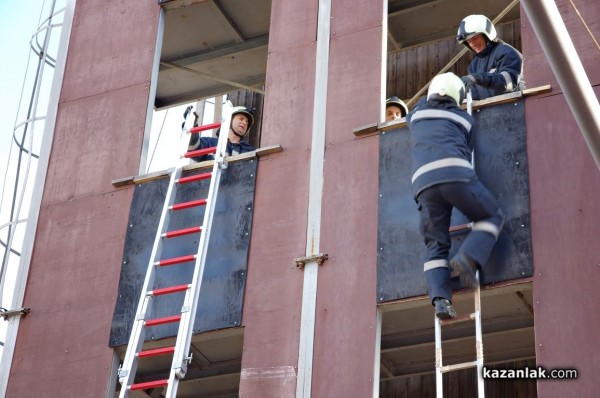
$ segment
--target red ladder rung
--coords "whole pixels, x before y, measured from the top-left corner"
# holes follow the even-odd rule
[[[168,379],[163,379],[165,380],[159,380],[148,382],[132,384],[130,387],[130,390],[143,390],[147,389],[163,387],[168,385]]]
[[[215,153],[217,148],[215,147],[208,147],[210,148],[206,148],[198,150],[186,152],[183,156],[186,158],[188,158],[205,155]]]
[[[172,346],[168,347],[153,349],[142,351],[137,354],[138,358],[143,358],[157,356],[170,354],[174,353],[176,347]]]
[[[195,227],[187,228],[183,229],[170,231],[164,234],[163,233],[163,237],[170,238],[186,235],[194,233],[198,233],[201,232],[202,228],[201,226],[197,226]]]
[[[221,126],[221,122],[216,122],[214,123],[201,126],[194,127],[189,129],[189,132],[193,134],[194,133],[198,133],[204,131],[218,128]]]
[[[187,290],[189,286],[188,284],[183,284],[185,285],[180,285],[162,288],[155,289],[150,292],[152,296],[157,296],[174,293],[181,292]]]
[[[474,312],[469,314],[465,314],[449,319],[440,319],[441,326],[445,326],[458,324],[467,322],[475,320],[476,316]]]
[[[198,174],[186,177],[184,177],[180,178],[176,181],[181,184],[186,183],[198,181],[211,178],[212,174],[212,172],[208,172],[206,173]]]
[[[163,266],[167,266],[181,263],[194,261],[196,259],[196,255],[187,255],[185,256],[178,257],[167,259],[161,260],[157,262],[153,263],[156,265]]]
[[[462,224],[455,226],[453,226],[449,227],[449,231],[450,233],[464,231],[471,229],[472,229],[472,223],[468,223],[466,224]]]
[[[198,199],[200,200],[196,200],[175,204],[171,206],[171,210],[180,210],[189,208],[193,207],[206,205],[207,201],[207,199]]]
[[[178,322],[181,318],[181,315],[173,315],[175,316],[171,316],[160,318],[158,318],[146,321],[145,325],[149,327],[151,326],[155,326],[163,324]]]

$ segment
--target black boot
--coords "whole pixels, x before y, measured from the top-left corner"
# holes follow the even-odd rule
[[[477,267],[476,263],[465,255],[459,252],[454,258],[450,260],[450,265],[452,269],[460,274],[460,279],[464,287],[476,287],[478,283],[476,276]]]
[[[456,317],[457,314],[449,300],[438,297],[434,301],[435,311],[435,315],[440,319],[450,319]]]

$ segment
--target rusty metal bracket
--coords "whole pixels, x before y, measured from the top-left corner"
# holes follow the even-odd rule
[[[321,253],[315,255],[304,257],[295,258],[294,260],[296,264],[297,268],[302,269],[304,268],[306,262],[317,260],[318,265],[322,265],[324,261],[328,260],[328,254]]]
[[[19,315],[22,316],[29,314],[31,312],[31,308],[23,308],[15,310],[7,310],[1,307],[0,312],[0,316],[4,318],[4,320],[8,320],[8,318]]]

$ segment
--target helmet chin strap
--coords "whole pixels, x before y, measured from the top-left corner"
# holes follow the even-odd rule
[[[231,127],[229,128],[233,131],[234,135],[235,135],[241,139],[242,138],[246,135],[247,132],[246,130],[246,133],[242,134],[241,135],[236,132],[235,129],[234,129]]]

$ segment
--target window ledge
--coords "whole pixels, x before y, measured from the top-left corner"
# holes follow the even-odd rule
[[[154,180],[168,177],[170,173],[170,170],[164,170],[142,175],[125,177],[118,179],[112,181],[112,185],[117,188],[148,182]],[[275,146],[262,147],[250,152],[226,157],[228,162],[234,162],[268,155],[274,153],[282,152],[283,148],[279,145],[273,145]],[[189,164],[183,167],[183,172],[188,171],[212,168],[214,161],[212,160]]]
[[[551,86],[549,85],[542,86],[492,97],[478,101],[473,101],[472,109],[476,109],[508,102],[515,101],[521,98],[545,93],[551,91]],[[371,136],[382,132],[399,128],[406,126],[406,122],[405,117],[397,120],[368,125],[357,128],[353,132],[356,138],[361,138]],[[466,109],[466,104],[462,104],[462,108]]]

